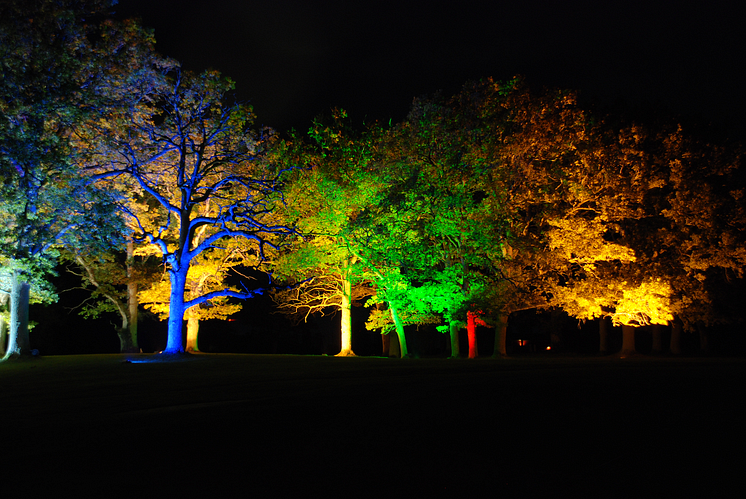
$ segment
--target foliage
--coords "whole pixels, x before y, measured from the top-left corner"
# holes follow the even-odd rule
[[[120,122],[126,126],[125,133],[108,128],[104,122],[97,131],[108,142],[108,150],[101,153],[110,163],[95,172],[102,181],[114,179],[137,190],[157,211],[157,217],[143,216],[124,200],[119,207],[134,224],[136,240],[148,242],[160,251],[171,281],[167,353],[182,351],[182,319],[185,310],[220,297],[248,298],[261,291],[244,288],[238,291],[224,287],[186,299],[185,292],[190,268],[202,253],[225,248],[226,241],[240,238],[245,246],[244,252],[252,257],[257,265],[265,259],[265,247],[277,247],[283,235],[293,233],[289,227],[275,223],[272,210],[283,201],[281,191],[284,171],[263,160],[264,151],[273,140],[273,132],[267,128],[258,132],[252,130],[253,114],[247,105],[227,103],[227,94],[234,84],[213,71],[197,75],[179,71],[165,76],[163,84],[149,86],[146,91],[155,93],[138,100],[138,105],[125,111]]]

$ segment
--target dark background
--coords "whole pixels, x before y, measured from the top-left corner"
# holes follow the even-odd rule
[[[455,93],[466,80],[491,76],[501,81],[521,73],[531,85],[577,89],[585,103],[625,109],[652,108],[695,117],[742,129],[740,119],[746,110],[741,81],[746,39],[736,1],[533,1],[476,0],[415,2],[405,0],[398,2],[323,0],[319,1],[191,0],[122,0],[116,8],[120,16],[140,16],[144,25],[155,28],[158,52],[176,58],[189,70],[217,69],[237,82],[236,97],[253,103],[261,123],[284,131],[291,127],[306,131],[315,115],[336,106],[344,108],[361,120],[403,120],[413,97],[438,92]]]

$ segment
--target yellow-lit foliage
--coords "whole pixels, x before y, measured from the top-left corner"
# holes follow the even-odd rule
[[[589,220],[577,218],[572,220],[564,219],[552,220],[548,222],[553,228],[547,232],[550,249],[560,252],[569,261],[579,264],[588,270],[592,268],[593,262],[604,261],[612,261],[617,260],[621,262],[628,263],[635,261],[635,254],[631,248],[604,240],[604,235],[608,230],[608,226],[604,224],[600,218]]]
[[[227,289],[224,281],[230,268],[236,265],[241,261],[235,248],[233,251],[217,250],[206,251],[194,260],[188,271],[185,293],[185,300],[191,300],[215,290]],[[169,317],[169,303],[171,288],[168,274],[164,273],[161,280],[138,294],[140,303],[164,320]],[[227,297],[213,299],[187,311],[187,315],[201,320],[214,319],[223,320],[241,309],[241,303],[230,303]]]
[[[615,325],[628,325],[639,326],[653,324],[665,325],[674,318],[671,312],[671,301],[672,289],[668,283],[660,279],[647,280],[635,287],[627,287],[627,282],[622,282],[619,288],[622,294],[612,318]]]

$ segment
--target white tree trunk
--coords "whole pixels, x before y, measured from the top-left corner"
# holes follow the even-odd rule
[[[8,336],[8,345],[5,354],[3,358],[6,359],[12,356],[30,354],[30,346],[28,326],[29,298],[30,285],[19,280],[18,271],[13,271],[10,294],[10,326]]]

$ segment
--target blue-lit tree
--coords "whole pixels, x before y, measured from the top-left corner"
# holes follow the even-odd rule
[[[110,0],[52,1],[47,0],[10,1],[0,5],[0,57],[2,61],[0,83],[0,219],[0,256],[2,288],[11,298],[9,345],[5,357],[29,352],[28,325],[28,299],[53,300],[54,295],[44,281],[44,274],[54,266],[55,245],[64,244],[70,234],[87,235],[87,244],[105,243],[119,228],[108,193],[97,189],[81,165],[95,142],[89,142],[81,149],[79,137],[87,134],[84,130],[97,116],[104,115],[128,94],[129,75],[152,55],[153,38],[135,23],[116,23],[102,20],[114,2]]]
[[[166,353],[180,353],[184,351],[182,330],[185,310],[218,297],[248,298],[263,291],[245,289],[238,291],[226,287],[185,300],[185,288],[190,267],[200,253],[222,247],[226,239],[241,238],[257,266],[263,261],[266,247],[274,247],[283,236],[292,233],[291,228],[275,222],[273,212],[276,204],[282,202],[281,185],[284,170],[274,168],[263,156],[272,139],[272,130],[252,131],[253,115],[248,105],[227,103],[227,93],[233,89],[233,83],[213,71],[197,75],[176,71],[164,78],[162,84],[149,86],[141,100],[118,117],[118,127],[101,127],[99,132],[108,142],[108,149],[91,164],[100,165],[107,159],[107,168],[96,170],[100,179],[111,182],[113,188],[138,193],[157,209],[159,217],[145,219],[139,211],[131,209],[125,194],[119,207],[136,228],[134,237],[158,247],[166,265],[171,285]]]

